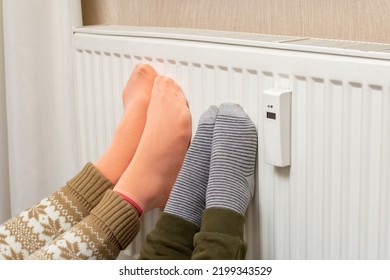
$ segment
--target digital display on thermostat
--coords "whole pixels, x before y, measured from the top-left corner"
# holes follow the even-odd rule
[[[267,118],[270,119],[274,119],[275,121],[276,117],[276,114],[271,112],[267,112]]]

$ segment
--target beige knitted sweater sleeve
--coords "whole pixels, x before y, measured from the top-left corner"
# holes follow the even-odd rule
[[[139,218],[135,209],[118,195],[112,192],[113,184],[100,173],[93,164],[88,163],[79,174],[69,181],[66,185],[31,208],[12,218],[0,226],[0,259],[114,259],[119,254],[120,250],[126,247],[139,231]]]

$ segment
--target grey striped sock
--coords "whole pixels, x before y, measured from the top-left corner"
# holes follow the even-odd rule
[[[187,153],[182,167],[165,208],[164,212],[176,215],[200,227],[201,223],[202,214],[205,208],[205,202],[206,190],[208,181],[213,131],[218,110],[217,106],[212,106],[202,114],[196,133]]]
[[[206,197],[206,208],[218,207],[221,208],[228,208],[244,215],[253,195],[254,181],[254,173],[257,150],[257,132],[255,126],[240,106],[236,104],[226,103],[220,106],[215,125],[213,137],[209,179]]]

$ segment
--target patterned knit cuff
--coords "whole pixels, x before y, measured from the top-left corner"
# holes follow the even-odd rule
[[[80,173],[79,173],[69,181],[67,182],[67,186],[72,194],[77,198],[88,211],[90,211],[99,203],[107,189],[113,189],[114,184],[103,175],[93,164],[89,162],[84,167]]]
[[[121,250],[125,249],[127,247],[137,234],[140,228],[140,223],[137,210],[129,203],[119,195],[110,190],[108,190],[99,204],[91,211],[91,215],[95,216],[101,223],[105,225],[105,231],[110,237],[110,241],[113,245],[119,243]]]

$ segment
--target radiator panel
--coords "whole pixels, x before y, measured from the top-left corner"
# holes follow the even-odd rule
[[[390,259],[390,78],[390,61],[381,52],[377,59],[374,54],[361,55],[356,51],[345,54],[345,50],[339,54],[334,50],[327,52],[288,47],[283,49],[280,43],[265,43],[261,45],[259,41],[238,45],[209,40],[185,40],[177,36],[135,35],[115,34],[115,27],[112,32],[74,32],[76,83],[76,95],[79,141],[80,167],[86,162],[96,160],[108,145],[122,114],[121,93],[134,66],[138,63],[151,63],[159,73],[174,78],[180,84],[189,102],[195,132],[200,115],[211,105],[232,102],[241,104],[256,125],[259,133],[259,148],[256,178],[256,192],[246,216],[245,238],[248,243],[247,259]],[[266,164],[264,159],[262,113],[262,91],[274,87],[292,89],[292,167],[278,168]],[[136,258],[146,233],[152,229],[160,211],[156,210],[143,216],[141,232],[131,246],[122,253],[121,258]]]

